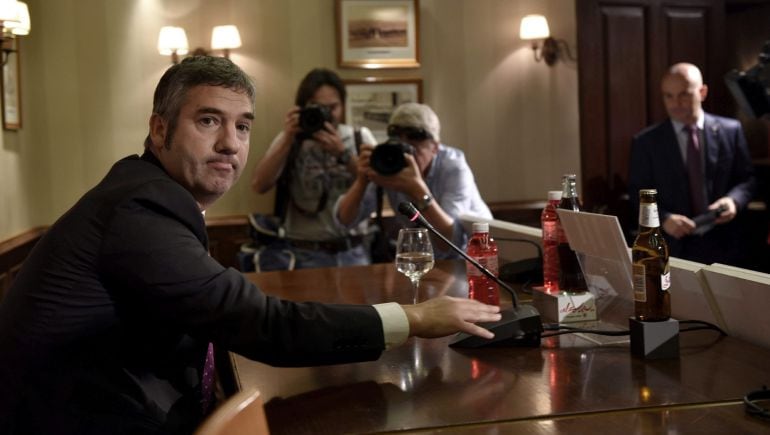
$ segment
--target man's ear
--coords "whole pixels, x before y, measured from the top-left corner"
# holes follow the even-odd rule
[[[434,155],[436,155],[438,154],[439,146],[439,141],[435,140],[436,139],[431,139],[431,149]]]
[[[160,115],[156,114],[152,114],[150,118],[149,123],[150,138],[152,142],[152,146],[155,148],[163,147],[166,142],[166,136],[168,132],[168,126],[164,119]]]
[[[700,89],[699,91],[700,93],[701,101],[705,101],[708,94],[708,86],[705,84],[703,84]]]

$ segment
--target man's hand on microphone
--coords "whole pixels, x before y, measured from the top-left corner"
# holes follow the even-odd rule
[[[402,305],[409,321],[410,331],[409,335],[425,338],[443,337],[458,332],[463,332],[488,339],[494,338],[494,334],[475,323],[491,322],[501,320],[500,307],[492,305],[487,305],[475,300],[445,296],[440,297],[434,298],[415,305]]]

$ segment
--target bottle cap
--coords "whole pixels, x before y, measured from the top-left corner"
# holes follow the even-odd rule
[[[472,226],[473,233],[481,232],[482,233],[488,233],[489,231],[489,224],[485,222],[474,222]]]
[[[562,191],[560,190],[551,190],[549,191],[548,192],[548,199],[549,201],[556,200],[560,200],[562,196]]]

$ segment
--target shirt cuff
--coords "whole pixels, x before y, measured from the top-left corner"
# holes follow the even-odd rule
[[[373,306],[379,315],[382,321],[385,344],[386,350],[402,344],[409,338],[409,323],[406,314],[403,309],[398,303],[390,302],[391,303],[375,304]]]

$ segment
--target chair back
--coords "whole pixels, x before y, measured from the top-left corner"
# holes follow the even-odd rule
[[[210,415],[196,431],[196,435],[237,435],[241,434],[260,435],[268,435],[269,431],[263,404],[259,391],[255,389],[248,389],[240,392],[229,398]]]

